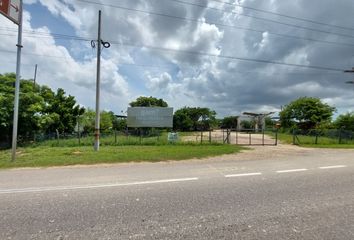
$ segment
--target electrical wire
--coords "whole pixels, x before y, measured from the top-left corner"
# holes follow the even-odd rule
[[[242,61],[259,63],[268,64],[288,66],[293,67],[321,70],[338,72],[342,72],[345,70],[341,69],[332,67],[327,67],[311,65],[296,64],[283,62],[273,61],[271,60],[259,59],[240,57],[224,55],[220,55],[202,52],[191,51],[185,50],[180,50],[160,47],[144,45],[138,45],[127,43],[111,42],[111,44],[117,45],[137,47],[142,48],[146,48],[159,51],[170,52],[180,53],[190,55],[194,55],[214,57],[231,60],[235,60]],[[31,53],[23,53],[27,55],[43,56],[61,58],[66,58],[64,57],[46,55],[43,55]],[[3,52],[16,53],[15,51],[11,51],[2,49],[0,49]]]
[[[311,65],[296,64],[283,62],[273,61],[271,60],[259,59],[240,57],[224,55],[212,54],[213,53],[200,52],[184,50],[159,47],[146,45],[137,45],[129,43],[111,42],[111,44],[123,45],[127,45],[142,48],[146,48],[160,51],[173,52],[186,54],[191,55],[198,55],[205,56],[214,57],[232,60],[236,60],[250,62],[254,62],[268,64],[280,65],[294,67],[305,68],[332,71],[343,72],[343,69],[336,68]]]
[[[262,34],[266,32],[268,33],[266,34],[273,35],[279,37],[299,40],[316,42],[333,45],[350,47],[354,47],[354,44],[348,43],[339,42],[323,40],[301,37],[290,35],[282,34],[271,32],[264,30],[257,30],[250,28],[240,27],[231,25],[221,24],[215,24],[218,26],[237,29],[239,30],[256,32],[257,33]],[[43,35],[47,34],[47,36],[55,36],[56,39],[69,39],[76,40],[91,41],[92,37],[79,37],[70,35],[53,33],[47,33],[35,31],[23,31],[26,33],[30,34],[34,34],[38,32],[38,34]],[[12,29],[8,28],[1,28],[0,26],[0,29],[5,29],[3,30],[8,31],[17,32],[17,30],[13,28]],[[201,22],[203,21],[198,21]]]
[[[227,25],[216,22],[210,21],[202,21],[198,19],[181,17],[162,13],[158,13],[144,10],[125,7],[111,4],[100,3],[87,0],[75,0],[77,1],[96,5],[105,6],[113,8],[142,13],[152,15],[169,18],[182,20],[186,21],[195,22],[205,23],[223,26],[228,27],[232,27]],[[337,36],[343,37],[350,38],[354,39],[353,35],[346,34],[333,32],[306,27],[288,23],[286,23],[278,21],[250,15],[238,13],[238,15],[252,18],[278,24],[310,31],[322,33]],[[234,27],[236,26],[231,26]]]
[[[341,26],[338,25],[321,22],[310,19],[293,16],[280,13],[262,9],[246,6],[239,4],[235,3],[231,3],[223,1],[217,0],[209,0],[211,1],[220,3],[228,5],[235,6],[245,9],[253,10],[259,12],[270,14],[278,16],[296,20],[325,26],[330,27],[340,28],[340,29],[353,31],[354,29],[354,28]],[[170,0],[173,1],[175,0]]]

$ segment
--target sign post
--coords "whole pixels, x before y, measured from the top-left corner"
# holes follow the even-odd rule
[[[16,157],[17,140],[18,124],[19,97],[20,87],[21,59],[22,39],[22,24],[23,0],[0,0],[0,13],[18,25],[18,32],[17,53],[16,76],[15,88],[14,105],[13,123],[12,146],[12,161],[14,161]]]

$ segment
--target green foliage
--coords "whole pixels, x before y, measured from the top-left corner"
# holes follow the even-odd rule
[[[297,127],[304,130],[308,129],[315,128],[326,122],[330,122],[332,116],[336,109],[332,107],[327,104],[321,102],[320,98],[306,97],[302,97],[292,102],[283,109],[280,113],[280,118],[282,127]]]
[[[265,117],[265,127],[268,128],[272,128],[276,125],[276,121],[272,119],[272,118],[268,116],[269,117]]]
[[[149,97],[140,96],[134,101],[129,104],[132,107],[168,107],[167,101],[166,103],[163,99],[158,99],[154,97],[151,96]]]
[[[354,112],[349,113],[343,114],[338,116],[334,123],[335,128],[339,129],[342,128],[346,130],[354,131]]]
[[[238,128],[237,127],[238,120],[238,116],[230,116],[223,118],[221,124],[221,128],[234,129]]]
[[[186,131],[207,130],[215,126],[216,122],[216,112],[207,108],[198,108],[185,107],[181,109],[180,109],[175,112],[173,121],[174,127],[175,130]]]
[[[77,105],[74,96],[65,96],[64,89],[59,89],[55,94],[48,86],[33,85],[33,80],[21,80],[20,83],[19,116],[18,134],[20,140],[33,139],[34,135],[38,133],[43,133],[54,132],[57,130],[61,132],[72,132],[76,124],[76,117],[82,114],[85,110]],[[0,75],[0,143],[9,143],[12,133],[13,110],[16,74],[8,74]]]
[[[95,128],[95,121],[96,115],[95,111],[91,109],[87,109],[83,115],[79,118],[81,128],[82,128],[85,133],[93,133]],[[116,117],[115,117],[113,112],[102,111],[100,115],[100,129],[102,133],[104,133],[111,132],[113,128],[113,122],[115,121]]]
[[[242,120],[240,124],[241,126],[241,128],[246,129],[253,129],[255,124],[254,121]]]
[[[43,115],[45,118],[45,122],[43,126],[46,132],[54,132],[56,131],[69,133],[74,131],[75,125],[76,125],[77,117],[83,114],[85,110],[76,104],[76,99],[72,96],[65,96],[65,92],[63,89],[59,88],[56,93],[52,92],[48,87],[44,87],[44,89],[41,93],[43,97],[46,97],[46,102],[43,111]]]

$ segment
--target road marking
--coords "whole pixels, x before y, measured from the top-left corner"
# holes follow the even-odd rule
[[[306,171],[309,169],[292,169],[288,170],[283,170],[275,171],[278,173],[286,173],[297,172]]]
[[[262,175],[262,173],[258,172],[254,173],[249,173],[237,174],[225,175],[226,178],[236,177],[240,177],[251,176]]]
[[[178,182],[195,181],[200,179],[195,177],[194,177],[192,178],[168,179],[161,180],[147,181],[134,182],[126,183],[101,184],[93,185],[70,186],[45,187],[31,188],[7,189],[0,189],[0,194],[22,193],[44,192],[50,191],[67,190],[91,189],[103,188],[116,187],[124,186],[143,185],[150,184],[169,183]]]
[[[319,167],[319,169],[331,169],[340,168],[344,168],[348,166],[344,165],[335,165],[333,166],[327,166]]]

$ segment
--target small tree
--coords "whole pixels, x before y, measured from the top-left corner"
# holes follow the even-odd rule
[[[85,113],[82,116],[80,120],[81,123],[80,123],[83,128],[84,132],[89,133],[90,133],[94,132],[95,124],[95,115],[96,117],[95,111],[91,109],[87,109]],[[113,112],[102,111],[100,114],[100,128],[103,134],[111,131],[113,127]]]
[[[174,115],[174,119],[173,121],[175,130],[190,131],[203,130],[207,130],[215,126],[216,124],[216,112],[207,108],[198,108],[184,107],[184,108],[177,110]]]
[[[159,99],[151,96],[149,97],[140,96],[134,101],[129,104],[132,107],[168,107],[168,104],[163,99]]]
[[[243,129],[245,129],[249,130],[254,128],[255,122],[253,121],[246,120],[242,120],[240,124]]]
[[[320,98],[308,97],[302,97],[285,106],[285,107],[280,113],[280,117],[281,123],[283,127],[292,127],[296,126],[301,129],[306,130],[320,126],[320,125],[331,121],[331,118],[336,109],[332,107],[327,104],[321,102]]]
[[[348,113],[340,115],[337,118],[334,122],[334,125],[337,129],[342,128],[346,130],[354,131],[354,112],[350,112],[352,113]]]
[[[221,128],[224,128],[233,129],[237,128],[238,120],[238,116],[227,116],[229,117],[225,117],[222,121],[221,124]]]

